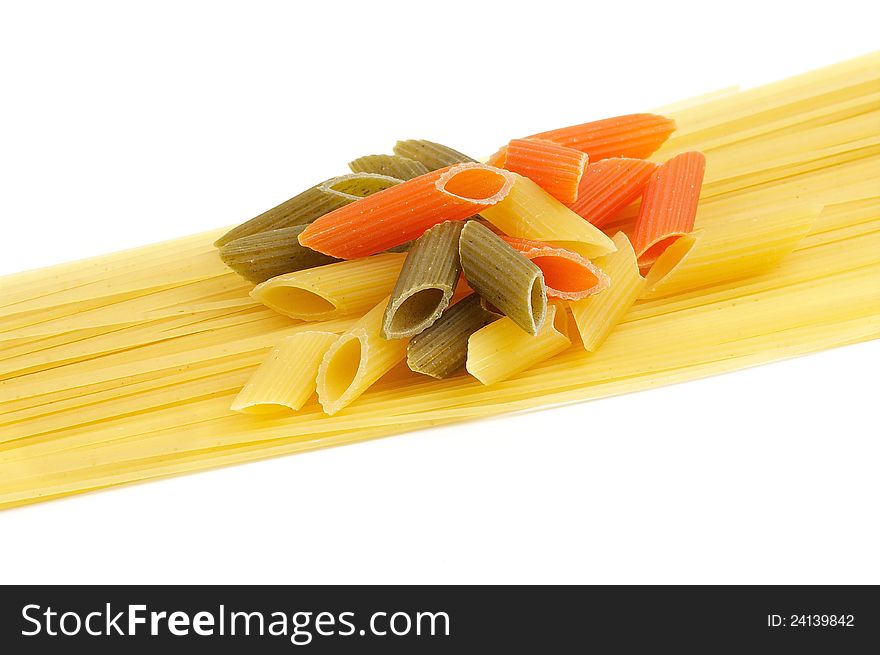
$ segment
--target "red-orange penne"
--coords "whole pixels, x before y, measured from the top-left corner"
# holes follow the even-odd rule
[[[540,186],[551,195],[564,203],[574,202],[578,196],[578,186],[589,158],[585,152],[557,144],[550,141],[534,139],[516,139],[510,141],[506,151],[504,168],[529,178]]]
[[[610,280],[607,275],[586,258],[577,253],[539,241],[504,236],[503,240],[525,256],[541,269],[543,273],[547,296],[568,300],[579,300],[602,291],[609,286]]]
[[[580,181],[577,200],[567,206],[597,227],[602,227],[622,210],[641,195],[650,177],[657,168],[656,164],[641,159],[625,158],[608,158],[588,165]]]
[[[372,195],[329,213],[310,224],[299,236],[299,244],[340,259],[353,259],[374,254],[402,244],[418,237],[431,226],[450,220],[463,220],[500,201],[507,195],[516,177],[510,172],[478,163],[462,163],[425,174]]]
[[[536,134],[529,138],[547,140],[588,153],[591,162],[613,157],[646,158],[656,151],[667,139],[675,129],[675,120],[653,114],[632,114],[595,121]]]
[[[633,230],[632,242],[641,270],[650,267],[663,251],[679,238],[689,233],[693,230],[705,167],[705,156],[699,152],[685,152],[659,166],[648,182]]]
[[[505,168],[507,152],[507,146],[502,146],[499,150],[489,157],[486,163],[488,165],[500,168]]]

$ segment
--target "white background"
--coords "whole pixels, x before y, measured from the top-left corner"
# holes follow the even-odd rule
[[[298,2],[4,3],[0,9],[0,274],[87,256],[243,221],[325,177],[344,172],[344,162],[363,153],[386,152],[397,138],[431,138],[482,156],[514,136],[609,115],[639,111],[734,84],[755,85],[867,52],[876,46],[877,10],[868,2],[688,3],[444,2]],[[0,513],[0,583],[14,582],[315,582],[654,582],[879,583],[877,372],[880,350],[875,342],[725,376],[598,402],[492,420],[141,485]]]

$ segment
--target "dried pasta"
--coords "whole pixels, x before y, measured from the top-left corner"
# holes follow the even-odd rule
[[[400,180],[386,176],[363,173],[358,173],[332,178],[315,186],[227,232],[215,241],[215,246],[220,247],[236,239],[275,229],[310,223],[321,216],[364,197],[398,184]]]
[[[556,199],[564,203],[573,203],[578,197],[579,185],[588,161],[588,155],[584,152],[548,141],[535,139],[514,139],[507,145],[503,167],[530,179],[536,183]]]
[[[563,308],[552,304],[547,309],[547,320],[536,335],[527,334],[508,317],[501,318],[473,333],[469,338],[466,367],[468,372],[485,385],[492,385],[512,377],[562,352],[571,346],[571,342],[567,335],[567,314]]]
[[[461,370],[466,365],[468,349],[468,340],[471,334],[492,322],[499,319],[500,315],[490,311],[484,307],[479,294],[471,294],[446,310],[442,316],[431,326],[410,340],[407,350],[407,363],[410,370],[439,379],[446,378]]]
[[[470,287],[485,300],[511,319],[513,323],[529,334],[537,334],[544,322],[547,304],[546,290],[542,272],[536,265],[508,244],[500,237],[478,222],[470,221],[462,228],[459,245],[462,271]]]
[[[461,163],[475,162],[474,159],[447,146],[426,140],[399,140],[394,147],[394,153],[419,162],[432,171]]]
[[[353,402],[381,377],[406,357],[408,339],[385,339],[381,334],[383,319],[388,298],[381,301],[335,341],[324,355],[318,371],[316,386],[319,400],[325,412],[330,415],[335,414]]]
[[[414,336],[430,326],[442,313],[451,301],[461,274],[459,254],[459,238],[463,225],[461,221],[447,221],[425,231],[410,248],[387,307],[383,321],[382,334],[385,338],[394,339]]]
[[[304,247],[297,240],[300,233],[305,229],[305,224],[271,230],[235,239],[220,247],[220,256],[226,265],[247,280],[256,284],[262,283],[269,279],[283,274],[333,263],[340,260]]]
[[[326,352],[339,336],[334,333],[317,331],[298,332],[281,340],[251,377],[236,397],[231,406],[232,411],[260,414],[277,411],[283,408],[295,411],[300,409],[315,392],[318,368]]]
[[[614,238],[617,251],[597,260],[596,264],[611,280],[609,287],[599,294],[570,303],[570,308],[585,350],[594,351],[599,348],[611,332],[620,322],[643,292],[645,285],[645,280],[640,274],[636,256],[631,244],[625,234],[619,232]]]
[[[550,242],[573,250],[589,258],[606,254],[614,250],[614,245],[609,237],[550,195],[530,179],[511,173],[515,177],[515,181],[506,197],[496,204],[480,210],[480,215],[509,236]]]
[[[427,229],[444,221],[464,219],[474,215],[504,199],[513,185],[513,173],[475,163],[465,163],[432,172],[408,181],[346,207],[341,208],[314,221],[300,234],[299,241],[304,246],[335,257],[350,259],[370,255],[404,243],[418,237]]]
[[[325,320],[360,313],[371,307],[391,292],[402,268],[406,255],[401,253],[386,253],[369,257],[330,264],[275,277],[255,287],[251,293],[253,298],[275,311],[288,317],[310,321]]]
[[[429,172],[428,168],[422,163],[409,158],[398,155],[389,155],[379,154],[364,156],[349,162],[348,166],[355,173],[372,173],[385,175],[405,181]]]

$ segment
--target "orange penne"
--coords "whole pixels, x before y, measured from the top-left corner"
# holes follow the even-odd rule
[[[503,236],[503,240],[529,259],[543,271],[547,296],[568,300],[580,300],[606,289],[610,283],[609,277],[589,260],[577,253],[541,241]]]
[[[488,158],[486,163],[488,165],[500,168],[505,168],[507,152],[507,146],[503,146]]]
[[[299,244],[340,259],[352,259],[375,254],[419,237],[425,230],[444,221],[465,219],[498,202],[507,196],[516,176],[504,170],[477,163],[462,163],[425,174],[379,192],[338,209],[315,220],[299,235]]]
[[[588,155],[584,152],[548,141],[535,139],[516,139],[510,141],[506,151],[504,167],[509,170],[531,179],[551,195],[565,203],[574,202],[578,196],[578,186],[588,161]]]
[[[693,230],[705,166],[705,156],[699,152],[687,152],[676,156],[657,168],[647,184],[633,231],[632,243],[638,259],[639,268],[645,269],[650,266],[669,245]]]
[[[529,138],[547,140],[588,153],[591,162],[613,157],[646,158],[656,151],[666,140],[675,129],[675,123],[672,119],[653,114],[632,114],[595,121],[536,134]]]
[[[625,158],[610,158],[588,165],[580,181],[577,200],[567,206],[597,227],[602,227],[620,211],[641,195],[657,165],[641,159]]]

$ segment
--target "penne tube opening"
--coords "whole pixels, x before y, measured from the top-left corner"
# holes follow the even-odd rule
[[[547,311],[547,300],[545,283],[542,275],[537,275],[532,282],[529,297],[529,309],[531,316],[531,323],[529,332],[536,333],[542,325],[545,319]]]
[[[447,195],[476,204],[492,205],[502,200],[509,192],[515,180],[513,176],[504,170],[478,163],[463,163],[452,167],[439,177],[436,183],[437,189]]]
[[[259,299],[262,303],[280,313],[291,316],[295,313],[297,318],[305,320],[311,320],[323,317],[337,310],[337,305],[327,298],[312,290],[291,286],[271,286],[259,295]]]
[[[349,201],[355,201],[391,187],[400,184],[401,180],[385,175],[374,173],[363,173],[359,172],[336,177],[326,181],[318,187],[320,191],[330,195],[339,197]]]
[[[667,234],[651,243],[648,246],[641,254],[639,258],[640,268],[644,270],[651,268],[665,251],[670,248],[689,233],[685,232],[677,232],[679,233]],[[687,248],[689,251],[691,243]]]
[[[415,336],[434,323],[449,304],[457,286],[461,271],[458,250],[463,221],[447,221],[431,228],[415,241],[407,256],[385,312],[383,321],[382,336],[388,339],[397,339]]]
[[[388,313],[390,317],[385,328],[387,338],[395,338],[398,334],[406,336],[417,334],[430,325],[437,318],[448,304],[452,295],[451,290],[429,287],[411,289],[406,295],[395,299],[389,307]]]
[[[699,234],[692,234],[673,238],[671,245],[660,249],[660,254],[654,262],[645,276],[647,289],[653,288],[664,278],[673,273],[683,262],[699,238]]]
[[[356,384],[363,375],[366,345],[366,336],[359,331],[354,331],[340,337],[328,351],[322,363],[318,374],[317,387],[320,401],[326,413],[332,414],[348,404],[357,392]]]
[[[399,274],[407,255],[399,253],[385,253],[356,260],[337,262],[274,277],[256,286],[251,292],[251,297],[279,313],[291,318],[309,321],[322,320],[357,314],[367,310],[387,296]]]

